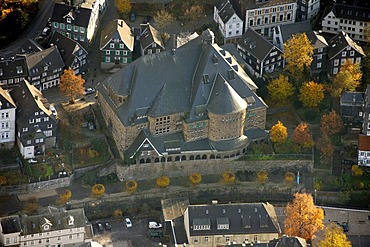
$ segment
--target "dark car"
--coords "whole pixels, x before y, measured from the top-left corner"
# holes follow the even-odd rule
[[[143,24],[146,24],[150,22],[151,18],[151,16],[145,16],[143,20]]]
[[[111,231],[111,226],[107,221],[105,224],[105,228],[107,231]]]
[[[99,232],[103,232],[104,230],[103,225],[100,223],[97,224],[98,230]]]
[[[129,19],[130,22],[134,22],[136,19],[136,13],[134,12],[130,12]]]
[[[349,228],[348,227],[348,223],[347,222],[343,222],[341,226],[342,226],[344,232],[348,232]]]

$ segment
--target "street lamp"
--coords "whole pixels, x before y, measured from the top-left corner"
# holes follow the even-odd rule
[[[314,203],[316,206],[317,198],[317,191],[315,188],[314,193]]]

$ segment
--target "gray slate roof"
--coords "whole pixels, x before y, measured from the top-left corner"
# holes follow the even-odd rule
[[[157,30],[152,26],[148,23],[149,24],[142,24],[141,26],[143,30],[140,36],[140,42],[143,49],[145,49],[151,46],[153,42],[160,46],[164,49],[165,48],[159,31]]]
[[[216,7],[218,11],[218,13],[223,23],[227,23],[232,16],[236,13],[232,5],[229,0],[224,0],[220,2]]]
[[[283,43],[292,38],[293,35],[303,33],[307,33],[311,31],[312,31],[312,29],[311,24],[309,20],[305,21],[293,23],[292,23],[284,25],[280,25],[280,29],[283,40]]]
[[[31,54],[26,55],[26,63],[28,68],[29,74],[29,76],[33,77],[34,76],[40,75],[44,72],[48,73],[49,74],[54,74],[53,69],[64,68],[65,65],[57,47],[55,46],[54,46],[41,51]],[[48,67],[45,71],[45,66]]]
[[[341,96],[340,101],[340,105],[342,106],[347,105],[352,106],[359,105],[363,105],[364,103],[364,94],[361,92],[349,92],[345,91]]]
[[[91,12],[92,10],[87,8],[70,6],[70,5],[59,3],[55,3],[53,12],[51,18],[51,22],[65,23],[63,22],[65,22],[63,18],[67,15],[70,15],[74,20],[74,25],[87,28],[90,20]]]
[[[343,19],[361,21],[365,22],[369,22],[370,20],[370,5],[366,6],[360,6],[344,4],[334,4],[333,8],[332,10],[336,17],[339,18]],[[356,2],[360,2],[362,1],[358,1]]]
[[[20,220],[18,216],[16,214],[15,216],[11,216],[2,218],[0,220],[1,227],[2,229],[2,233],[5,234],[17,233],[21,232],[22,228],[21,230]]]
[[[0,61],[0,81],[6,79],[25,77],[26,77],[28,73],[25,59],[22,55],[18,57],[13,58],[15,59],[5,59]]]
[[[248,28],[246,32],[243,35],[238,42],[238,45],[242,47],[251,54],[255,57],[261,61],[262,61],[269,55],[271,51],[274,47],[277,49],[279,49],[272,44],[254,30],[250,28]]]
[[[328,46],[328,44],[325,38],[319,32],[315,31],[310,31],[306,33],[306,34],[308,38],[314,46],[315,49],[320,48],[324,48]]]
[[[190,205],[188,208],[190,232],[190,236],[220,235],[233,234],[243,234],[266,233],[281,233],[281,231],[273,205],[266,203],[235,203],[231,204],[196,205]],[[194,230],[193,225],[201,220],[205,223],[210,221],[210,230]],[[229,229],[217,229],[217,221],[221,219],[227,219],[229,223]]]
[[[330,39],[328,43],[330,47],[328,54],[329,59],[331,59],[344,50],[348,46],[350,46],[359,53],[364,56],[365,56],[365,54],[362,48],[362,47],[357,44],[349,37],[347,33],[341,31],[331,39]]]
[[[124,20],[118,19],[114,19],[116,20],[111,21],[103,30],[101,34],[100,48],[101,50],[105,48],[112,39],[117,39],[121,40],[130,51],[133,51],[134,47],[134,38],[131,29]]]

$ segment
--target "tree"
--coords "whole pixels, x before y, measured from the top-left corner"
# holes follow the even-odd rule
[[[281,75],[277,78],[271,81],[267,87],[269,93],[273,101],[283,101],[290,97],[294,94],[294,88],[293,84],[288,81],[288,77],[283,76],[285,75],[279,74]]]
[[[157,178],[156,183],[160,188],[164,188],[170,185],[170,180],[168,176],[164,176]]]
[[[153,18],[158,28],[162,30],[163,33],[163,29],[169,25],[170,23],[175,21],[175,17],[169,12],[165,10],[160,10],[159,12],[158,10]]]
[[[318,106],[324,98],[324,86],[321,84],[316,83],[316,82],[311,81],[306,83],[300,88],[300,93],[299,98],[302,103],[304,107],[309,107],[313,108]]]
[[[2,28],[4,28],[3,32],[10,38],[14,38],[21,34],[26,27],[28,23],[28,21],[29,15],[19,8],[17,8],[10,12],[4,19],[2,24]]]
[[[278,123],[273,126],[272,127],[270,130],[270,138],[272,142],[279,143],[279,144],[284,143],[288,136],[287,129],[283,124],[282,122],[278,121]]]
[[[92,188],[92,192],[94,196],[98,197],[102,196],[105,192],[105,188],[103,184],[95,184]]]
[[[300,124],[296,126],[293,133],[292,142],[297,144],[301,147],[306,148],[310,148],[313,146],[314,142],[309,128],[307,124],[302,122]]]
[[[67,203],[72,196],[72,192],[69,190],[64,191],[61,195],[60,194],[59,201],[62,205],[63,204]]]
[[[353,165],[351,168],[352,172],[352,175],[357,177],[361,177],[363,175],[364,171],[362,168],[357,165]]]
[[[313,60],[313,50],[314,48],[310,41],[305,33],[293,35],[291,39],[287,40],[284,44],[284,52],[283,56],[287,62],[286,69],[293,78],[298,79],[302,77],[305,68],[308,68]]]
[[[341,66],[340,70],[335,76],[333,80],[333,84],[332,86],[331,93],[333,97],[339,97],[342,95],[343,91],[355,91],[356,89],[361,83],[362,74],[359,63],[354,63],[350,60],[348,58],[342,66]]]
[[[138,187],[138,183],[134,180],[128,180],[127,182],[126,180],[125,187],[126,185],[126,190],[130,192],[134,192],[137,188]]]
[[[293,184],[294,183],[295,175],[293,172],[287,172],[285,175],[285,179],[284,177],[285,182],[289,184]]]
[[[200,173],[194,173],[190,175],[189,178],[190,182],[194,185],[196,185],[200,183],[202,179],[202,177]]]
[[[352,246],[350,241],[348,241],[346,234],[344,234],[342,227],[333,222],[334,223],[329,224],[325,229],[324,238],[318,245],[320,247],[330,247],[335,246],[346,247],[350,247]]]
[[[268,172],[266,171],[258,171],[257,174],[257,179],[259,183],[263,183],[267,182],[268,178]]]
[[[307,241],[311,241],[315,236],[314,234],[319,230],[324,228],[323,220],[324,218],[324,214],[322,209],[315,206],[313,201],[313,197],[309,194],[304,193],[302,194],[296,193],[292,203],[288,203],[285,209],[286,217],[284,224],[285,228],[285,234],[292,236],[297,236],[303,238]]]
[[[119,12],[124,14],[128,14],[132,9],[131,0],[115,0],[116,7]]]
[[[73,69],[69,68],[70,69],[65,69],[63,74],[61,76],[59,88],[60,92],[61,93],[69,97],[71,97],[71,102],[75,104],[75,98],[80,95],[83,95],[84,89],[83,83],[86,81],[79,75],[76,76]]]
[[[113,217],[117,218],[121,218],[122,216],[122,210],[120,209],[116,209],[114,210],[112,216],[113,214]]]
[[[320,158],[324,158],[322,159],[327,162],[331,161],[332,155],[334,151],[334,147],[331,141],[330,137],[329,137],[325,134],[324,133],[318,141],[316,147],[320,150],[321,156]]]
[[[202,16],[203,12],[203,7],[199,5],[194,5],[187,9],[186,9],[184,14],[185,18],[189,20],[189,21],[194,23]]]
[[[224,172],[223,175],[223,182],[228,183],[234,183],[235,181],[235,174],[231,171],[228,170]]]
[[[334,110],[327,114],[325,114],[323,115],[320,121],[320,126],[321,134],[323,135],[327,135],[329,138],[338,133],[342,130],[343,126],[343,123],[341,117]]]
[[[0,175],[0,187],[5,184],[7,183],[7,178],[4,176]]]

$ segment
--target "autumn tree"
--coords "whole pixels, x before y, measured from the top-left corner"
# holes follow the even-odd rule
[[[126,180],[125,186],[127,191],[132,192],[133,192],[137,189],[138,185],[138,183],[134,180],[128,180],[127,182]]]
[[[351,168],[352,174],[353,176],[360,177],[363,175],[364,171],[362,168],[357,165],[353,165]]]
[[[291,184],[293,184],[294,183],[295,175],[293,172],[287,172],[285,175],[284,179],[286,183]]]
[[[226,183],[234,183],[236,178],[234,173],[232,171],[228,170],[224,172],[222,178],[223,176],[223,182]]]
[[[163,33],[163,29],[169,25],[170,23],[175,21],[175,17],[169,12],[165,10],[159,10],[161,11],[157,11],[153,18],[158,28],[162,30]]]
[[[278,121],[278,123],[273,126],[272,127],[270,130],[270,138],[272,142],[281,144],[282,142],[283,144],[288,137],[287,129],[283,124],[282,122]]]
[[[0,175],[0,187],[5,184],[7,183],[7,178],[4,176]]]
[[[203,11],[203,7],[199,5],[194,5],[187,9],[186,9],[184,14],[185,18],[191,22],[195,23],[202,15],[204,10]]]
[[[63,94],[71,98],[71,102],[75,104],[75,98],[80,95],[83,95],[84,90],[84,86],[83,85],[85,81],[81,76],[82,75],[75,75],[74,70],[70,68],[69,69],[65,69],[63,74],[61,75],[59,89],[61,94]]]
[[[257,174],[257,181],[260,183],[266,183],[268,179],[268,172],[266,171],[258,171]]]
[[[335,246],[346,247],[350,247],[352,246],[350,240],[349,242],[346,235],[343,231],[342,227],[337,225],[336,223],[332,222],[332,223],[328,225],[325,229],[324,238],[323,240],[319,242],[318,246],[321,247],[331,247]]]
[[[299,98],[302,103],[304,107],[309,107],[313,108],[318,106],[324,98],[324,86],[321,84],[312,81],[305,83],[300,89],[300,93]]]
[[[343,123],[341,117],[334,110],[327,114],[325,114],[323,115],[320,121],[320,126],[321,134],[323,135],[327,135],[329,138],[338,133],[342,130],[343,126]]]
[[[321,153],[321,157],[324,161],[329,162],[331,161],[332,155],[334,151],[334,147],[332,143],[330,138],[327,135],[323,134],[320,139],[316,142],[316,148],[319,149],[320,153]]]
[[[98,197],[102,196],[105,192],[105,186],[102,184],[95,184],[92,188],[92,192],[94,196]]]
[[[63,192],[59,197],[59,203],[63,204],[67,203],[72,196],[72,192],[69,190],[67,190]]]
[[[285,209],[286,217],[284,224],[285,228],[285,234],[292,236],[297,236],[303,238],[307,241],[311,241],[315,236],[314,234],[319,230],[324,228],[323,220],[324,216],[323,210],[321,208],[317,208],[314,204],[313,197],[309,194],[304,193],[302,194],[296,193],[292,203],[288,203]]]
[[[167,176],[163,176],[161,177],[160,177],[156,179],[156,183],[160,188],[164,188],[170,185],[170,178]]]
[[[284,44],[284,52],[283,56],[287,62],[286,69],[293,78],[298,79],[302,77],[305,68],[308,68],[313,60],[313,50],[314,48],[310,41],[305,33],[293,35],[291,39],[287,40]]]
[[[283,101],[290,97],[294,94],[294,88],[293,84],[288,81],[288,78],[281,74],[279,77],[271,81],[267,87],[269,93],[273,101]]]
[[[309,128],[307,124],[302,122],[303,123],[298,124],[294,130],[292,140],[292,142],[298,144],[300,148],[301,147],[306,148],[310,148],[313,146],[314,142]]]
[[[112,214],[114,218],[121,218],[123,214],[121,209],[115,209]]]
[[[116,7],[119,12],[124,14],[128,14],[132,9],[131,0],[115,0]]]
[[[333,97],[340,97],[344,91],[355,91],[356,89],[361,83],[362,74],[359,63],[354,63],[350,60],[348,58],[342,66],[341,66],[340,70],[335,76],[333,80],[332,88],[331,89],[331,93]]]
[[[194,185],[196,185],[200,183],[202,179],[202,177],[200,173],[194,173],[190,175],[189,178],[190,182]]]

